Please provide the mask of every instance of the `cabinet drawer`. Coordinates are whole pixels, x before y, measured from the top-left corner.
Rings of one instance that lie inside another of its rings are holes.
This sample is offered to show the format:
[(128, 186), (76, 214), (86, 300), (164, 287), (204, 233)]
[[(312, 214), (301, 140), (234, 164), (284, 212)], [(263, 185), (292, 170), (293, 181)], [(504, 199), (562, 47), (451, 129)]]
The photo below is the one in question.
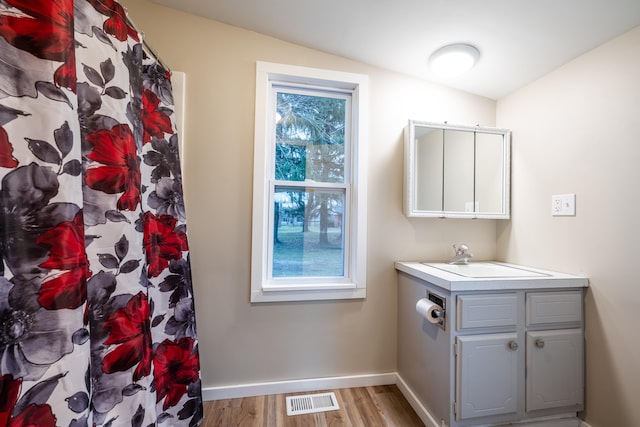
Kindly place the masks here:
[(517, 297), (514, 292), (513, 294), (464, 295), (459, 295), (457, 299), (457, 329), (478, 328), (508, 326), (515, 326), (517, 322)]
[(569, 291), (567, 292), (549, 292), (527, 293), (526, 298), (526, 322), (527, 326), (534, 325), (555, 323), (578, 322), (582, 321), (582, 291)]

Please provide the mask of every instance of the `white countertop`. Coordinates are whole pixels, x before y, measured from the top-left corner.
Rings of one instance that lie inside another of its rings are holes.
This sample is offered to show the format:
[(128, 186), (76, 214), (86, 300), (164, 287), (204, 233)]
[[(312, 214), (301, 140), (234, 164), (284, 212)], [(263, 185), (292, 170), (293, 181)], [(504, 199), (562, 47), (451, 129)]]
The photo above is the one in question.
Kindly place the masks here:
[(438, 286), (451, 292), (458, 291), (501, 290), (533, 289), (574, 288), (588, 287), (589, 283), (588, 279), (584, 277), (530, 267), (491, 261), (485, 262), (494, 265), (514, 268), (531, 272), (532, 276), (522, 275), (515, 277), (468, 277), (464, 275), (450, 272), (427, 264), (446, 266), (442, 263), (400, 262), (395, 262), (395, 269)]

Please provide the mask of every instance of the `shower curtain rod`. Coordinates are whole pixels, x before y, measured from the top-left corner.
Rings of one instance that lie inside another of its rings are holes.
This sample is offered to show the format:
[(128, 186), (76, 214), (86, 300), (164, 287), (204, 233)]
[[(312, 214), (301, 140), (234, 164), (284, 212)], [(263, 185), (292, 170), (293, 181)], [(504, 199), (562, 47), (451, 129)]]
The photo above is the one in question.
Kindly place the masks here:
[[(145, 47), (149, 54), (151, 54), (155, 59), (166, 71), (171, 72), (171, 68), (168, 66), (166, 64), (162, 59), (155, 49), (148, 43), (144, 37), (144, 33), (139, 31), (140, 35), (141, 33), (143, 38), (142, 40), (144, 49)], [(132, 22), (132, 27), (133, 25), (135, 29), (135, 27)]]
[(163, 68), (169, 72), (171, 72), (171, 68), (167, 66), (167, 65), (162, 59), (155, 49), (146, 41), (143, 30), (141, 32), (130, 17), (127, 9), (123, 6), (124, 11), (126, 16), (124, 17), (130, 26), (137, 32), (141, 35), (143, 47)]

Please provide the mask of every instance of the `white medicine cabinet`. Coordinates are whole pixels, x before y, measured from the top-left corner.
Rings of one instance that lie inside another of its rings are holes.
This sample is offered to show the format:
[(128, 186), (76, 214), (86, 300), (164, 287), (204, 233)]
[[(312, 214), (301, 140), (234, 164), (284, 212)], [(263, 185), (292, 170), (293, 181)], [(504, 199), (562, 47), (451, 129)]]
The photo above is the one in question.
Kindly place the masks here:
[(405, 185), (404, 194), (405, 214), (409, 217), (465, 218), (509, 219), (510, 215), (510, 130), (490, 127), (456, 125), (413, 120), (409, 120), (405, 133)]

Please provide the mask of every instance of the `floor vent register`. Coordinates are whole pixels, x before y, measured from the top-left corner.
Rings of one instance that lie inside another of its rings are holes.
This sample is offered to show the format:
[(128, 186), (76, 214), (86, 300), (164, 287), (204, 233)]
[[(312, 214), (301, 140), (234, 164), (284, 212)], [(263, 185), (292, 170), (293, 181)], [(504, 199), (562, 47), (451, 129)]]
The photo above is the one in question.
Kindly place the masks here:
[(286, 398), (287, 415), (290, 416), (337, 410), (339, 410), (339, 406), (334, 392), (329, 392), (327, 393), (322, 393), (306, 395), (288, 396)]

